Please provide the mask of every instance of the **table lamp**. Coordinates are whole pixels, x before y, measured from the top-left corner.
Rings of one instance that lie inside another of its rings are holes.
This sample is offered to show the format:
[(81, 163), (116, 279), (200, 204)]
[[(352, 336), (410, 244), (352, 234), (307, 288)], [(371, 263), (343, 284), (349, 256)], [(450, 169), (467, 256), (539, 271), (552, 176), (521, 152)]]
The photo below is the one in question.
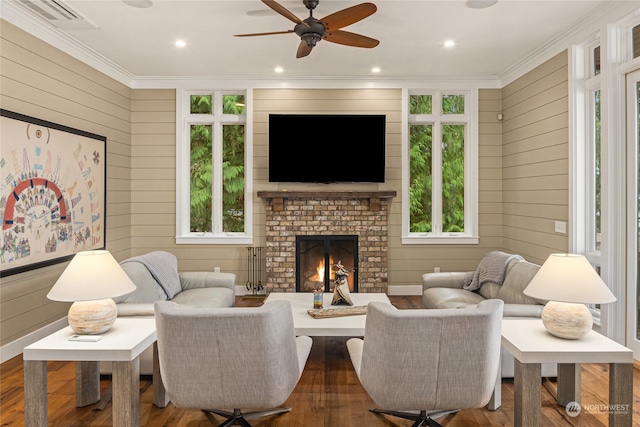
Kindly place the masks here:
[(553, 335), (567, 339), (580, 339), (592, 329), (593, 321), (591, 312), (584, 304), (602, 304), (616, 301), (615, 297), (585, 257), (577, 254), (551, 254), (525, 289), (524, 294), (530, 297), (548, 301), (542, 312), (542, 321), (547, 330)]
[(119, 264), (107, 250), (96, 250), (77, 253), (47, 295), (50, 300), (65, 302), (73, 302), (68, 313), (68, 321), (71, 328), (76, 334), (99, 334), (107, 331), (113, 324), (117, 316), (117, 309), (115, 303), (111, 298), (131, 293), (137, 288)]

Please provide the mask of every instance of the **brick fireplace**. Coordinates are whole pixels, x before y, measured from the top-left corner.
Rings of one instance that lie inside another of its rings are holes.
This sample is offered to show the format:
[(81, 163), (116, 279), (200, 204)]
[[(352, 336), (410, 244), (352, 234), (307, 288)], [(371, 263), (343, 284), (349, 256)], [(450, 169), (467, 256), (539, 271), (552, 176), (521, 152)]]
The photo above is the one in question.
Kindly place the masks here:
[(388, 244), (388, 214), (390, 202), (396, 195), (396, 191), (378, 191), (362, 192), (350, 191), (338, 192), (258, 191), (257, 196), (266, 200), (266, 245), (265, 249), (266, 271), (266, 292), (296, 292), (296, 236), (321, 235), (356, 235), (358, 244), (358, 264), (357, 268), (359, 292), (387, 292)]

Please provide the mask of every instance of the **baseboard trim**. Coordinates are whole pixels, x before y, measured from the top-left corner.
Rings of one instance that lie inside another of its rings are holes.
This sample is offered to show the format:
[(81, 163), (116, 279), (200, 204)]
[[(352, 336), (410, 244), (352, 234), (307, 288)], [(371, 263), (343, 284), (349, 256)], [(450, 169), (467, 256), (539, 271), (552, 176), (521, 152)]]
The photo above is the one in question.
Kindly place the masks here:
[(0, 348), (0, 363), (3, 363), (12, 358), (22, 353), (24, 348), (29, 345), (69, 325), (66, 316), (44, 327), (39, 329), (1, 347)]
[[(253, 291), (249, 290), (247, 290), (246, 286), (242, 286), (236, 285), (235, 288), (235, 295), (238, 296), (243, 296), (247, 295), (249, 296), (253, 295)], [(265, 297), (266, 295), (264, 292), (264, 288), (262, 291), (256, 294), (256, 296)]]

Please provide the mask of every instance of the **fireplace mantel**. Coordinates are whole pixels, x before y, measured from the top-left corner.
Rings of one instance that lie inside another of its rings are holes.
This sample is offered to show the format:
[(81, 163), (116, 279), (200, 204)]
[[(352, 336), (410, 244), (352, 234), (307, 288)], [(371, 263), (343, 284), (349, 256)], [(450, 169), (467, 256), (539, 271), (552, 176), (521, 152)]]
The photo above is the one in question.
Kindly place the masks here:
[(396, 191), (257, 191), (258, 198), (271, 199), (275, 210), (283, 210), (284, 206), (284, 200), (289, 199), (369, 199), (372, 210), (378, 210), (379, 208), (381, 199), (390, 199), (396, 197)]
[(354, 199), (363, 198), (396, 198), (396, 191), (258, 191), (256, 195), (260, 198), (350, 198)]

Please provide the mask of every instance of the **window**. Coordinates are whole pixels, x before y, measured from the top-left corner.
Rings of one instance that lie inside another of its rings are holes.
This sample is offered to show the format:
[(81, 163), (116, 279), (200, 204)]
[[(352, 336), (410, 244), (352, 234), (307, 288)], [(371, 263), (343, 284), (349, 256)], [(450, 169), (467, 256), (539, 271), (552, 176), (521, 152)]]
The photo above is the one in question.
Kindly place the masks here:
[(178, 102), (178, 114), (182, 113), (182, 131), (178, 133), (178, 166), (177, 243), (225, 243), (240, 244), (251, 243), (251, 216), (247, 204), (250, 181), (248, 176), (250, 157), (247, 152), (247, 133), (246, 98), (244, 92), (222, 91), (182, 92)]
[[(573, 187), (573, 198), (575, 205), (573, 222), (574, 238), (570, 252), (583, 253), (600, 275), (602, 264), (602, 194), (601, 179), (603, 170), (602, 165), (602, 123), (601, 58), (601, 50), (599, 38), (597, 36), (575, 49), (574, 56), (575, 65), (574, 74), (575, 123), (573, 156), (574, 160)], [(601, 311), (599, 305), (589, 305), (596, 325), (601, 325)]]
[(631, 32), (632, 38), (632, 57), (635, 58), (640, 57), (640, 25), (637, 25), (632, 28)]
[(585, 134), (584, 147), (586, 195), (585, 202), (586, 225), (585, 230), (587, 234), (585, 238), (585, 252), (593, 264), (599, 265), (601, 245), (601, 158), (602, 154), (601, 145), (601, 98), (600, 57), (600, 45), (590, 45), (587, 49), (587, 60), (590, 67), (585, 64), (587, 78), (584, 83), (588, 101), (586, 106), (586, 119), (585, 123), (587, 130)]
[(476, 140), (472, 118), (476, 116), (477, 107), (470, 92), (434, 92), (410, 92), (407, 97), (408, 123), (408, 139), (404, 153), (408, 170), (403, 187), (406, 203), (403, 214), (403, 243), (477, 243), (477, 155)]

